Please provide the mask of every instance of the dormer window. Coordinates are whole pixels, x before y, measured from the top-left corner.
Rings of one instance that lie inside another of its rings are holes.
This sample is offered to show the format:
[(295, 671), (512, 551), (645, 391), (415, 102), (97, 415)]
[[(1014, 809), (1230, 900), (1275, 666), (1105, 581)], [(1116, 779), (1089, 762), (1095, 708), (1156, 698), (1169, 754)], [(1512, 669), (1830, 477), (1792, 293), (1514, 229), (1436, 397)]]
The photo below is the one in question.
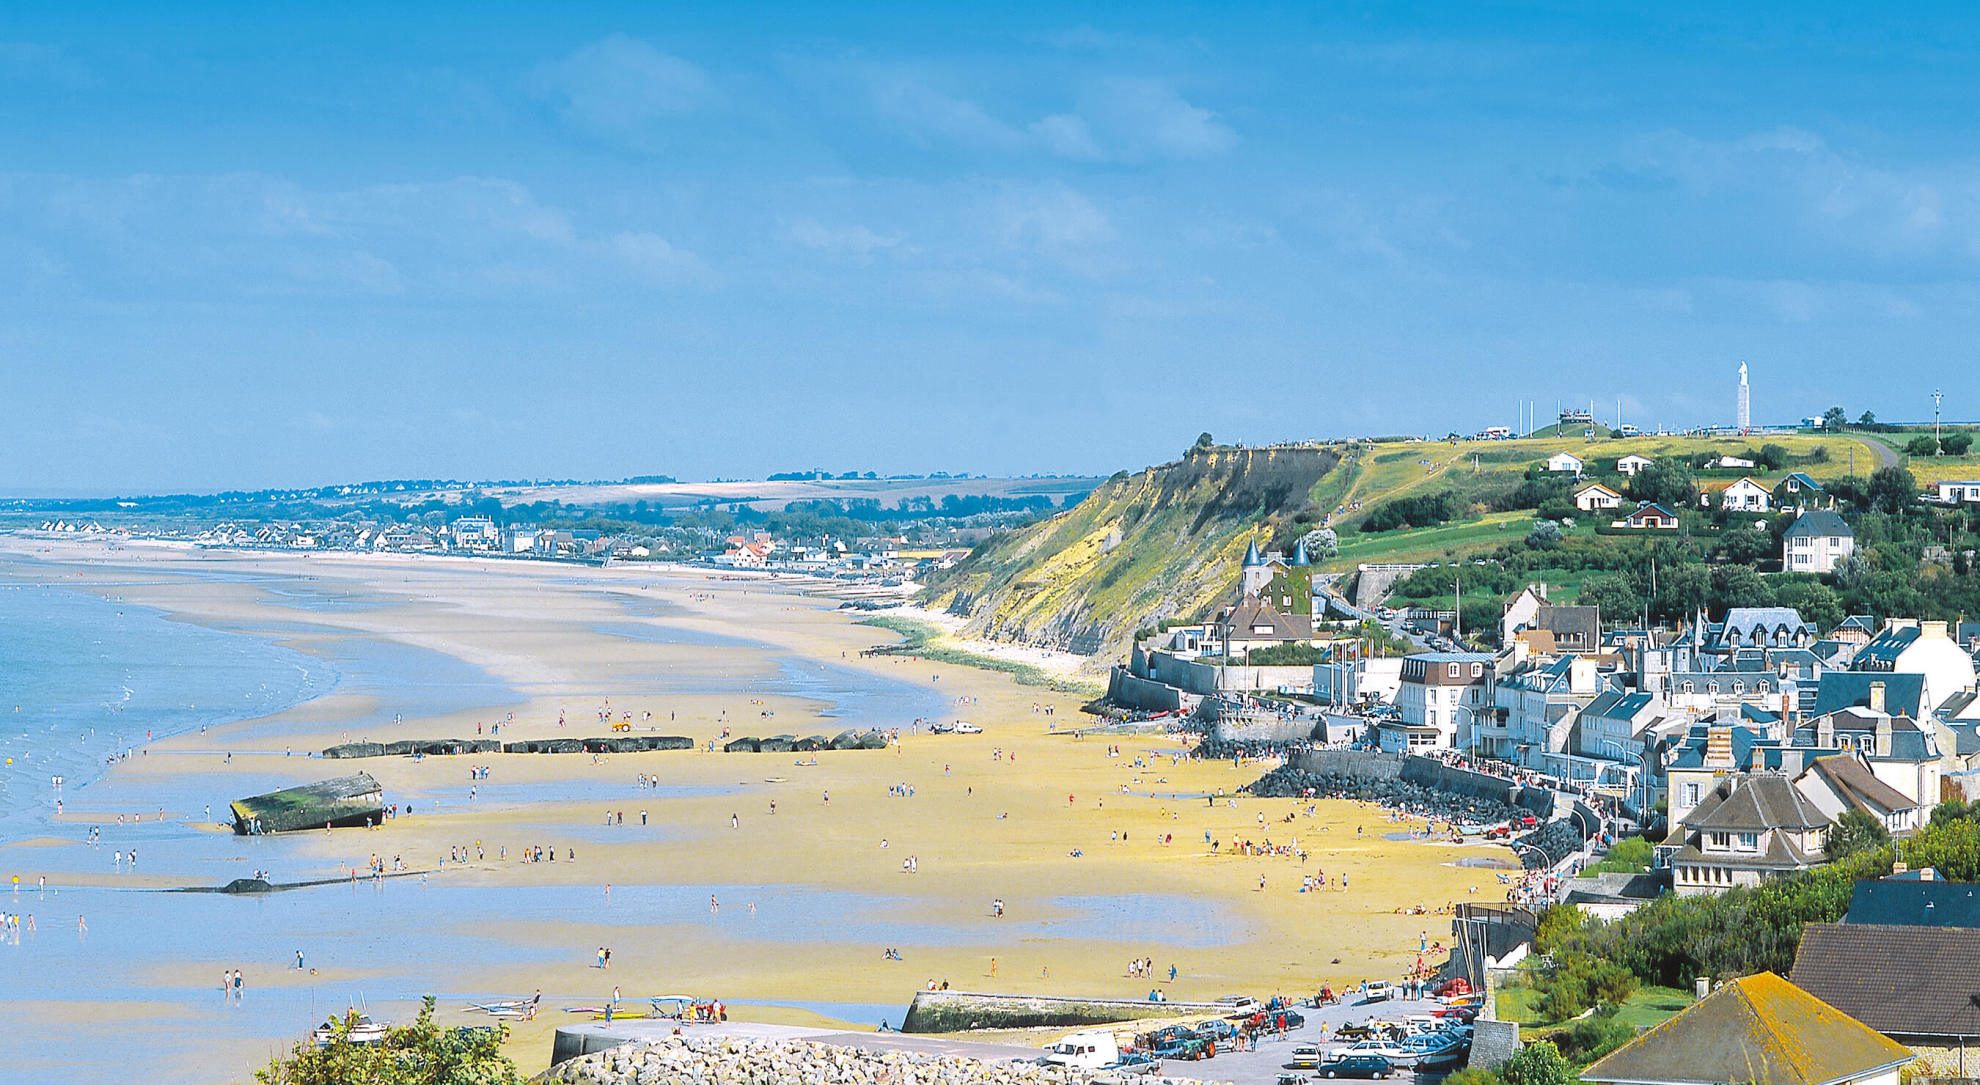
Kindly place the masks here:
[(1448, 677), (1455, 678), (1460, 677), (1460, 664), (1454, 662), (1447, 665), (1447, 673)]
[(1718, 681), (1714, 680), (1707, 683), (1707, 688), (1708, 692), (1715, 695), (1720, 692), (1720, 685)]
[(1688, 680), (1681, 683), (1680, 688), (1681, 692), (1685, 694), (1691, 694), (1695, 692), (1695, 684)]
[(1739, 836), (1739, 846), (1742, 851), (1758, 851), (1758, 833), (1742, 832)]

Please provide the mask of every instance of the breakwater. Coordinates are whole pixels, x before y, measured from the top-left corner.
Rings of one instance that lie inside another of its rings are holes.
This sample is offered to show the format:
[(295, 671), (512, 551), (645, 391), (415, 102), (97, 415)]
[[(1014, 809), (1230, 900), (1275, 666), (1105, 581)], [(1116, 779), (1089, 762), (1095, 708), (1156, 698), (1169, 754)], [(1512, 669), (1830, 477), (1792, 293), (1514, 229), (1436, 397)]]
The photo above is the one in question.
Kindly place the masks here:
[[(324, 749), (321, 756), (331, 759), (353, 759), (392, 756), (448, 756), (496, 753), (520, 754), (541, 753), (566, 754), (599, 753), (622, 753), (693, 749), (697, 745), (691, 737), (667, 735), (616, 735), (607, 737), (560, 738), (505, 742), (484, 738), (470, 739), (456, 738), (344, 743)], [(726, 741), (721, 748), (726, 752), (812, 752), (824, 750), (884, 749), (888, 738), (881, 731), (852, 729), (830, 738), (820, 735), (797, 737), (789, 735), (737, 738)]]
[(1212, 1003), (1188, 1003), (934, 991), (917, 992), (900, 1029), (906, 1033), (952, 1033), (988, 1029), (1015, 1029), (1045, 1027), (1077, 1027), (1197, 1013), (1212, 1014), (1227, 1012), (1230, 1007)]

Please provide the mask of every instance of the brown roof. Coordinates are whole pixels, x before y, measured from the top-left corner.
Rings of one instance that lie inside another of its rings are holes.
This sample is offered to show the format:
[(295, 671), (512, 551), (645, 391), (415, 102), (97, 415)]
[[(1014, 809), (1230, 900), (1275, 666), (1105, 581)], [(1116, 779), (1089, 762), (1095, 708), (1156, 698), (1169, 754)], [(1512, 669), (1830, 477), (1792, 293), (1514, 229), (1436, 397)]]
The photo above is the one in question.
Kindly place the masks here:
[(1630, 1083), (1751, 1083), (1755, 1085), (1820, 1085), (1852, 1079), (1912, 1061), (1913, 1053), (1770, 971), (1730, 982), (1700, 1002), (1593, 1064), (1579, 1076), (1583, 1081)]
[(1851, 754), (1838, 754), (1816, 759), (1804, 773), (1821, 776), (1843, 801), (1852, 807), (1881, 817), (1895, 811), (1909, 809), (1921, 805), (1875, 776), (1861, 761)]
[(1810, 923), (1804, 929), (1793, 971), (1794, 982), (1881, 1032), (1895, 1035), (1951, 1037), (1980, 1035), (1980, 929), (1968, 928)]
[[(1301, 615), (1285, 614), (1263, 601), (1248, 600), (1232, 608), (1215, 626), (1220, 637), (1223, 630), (1228, 629), (1232, 640), (1241, 640), (1268, 637), (1283, 640), (1305, 640), (1313, 638), (1312, 620)], [(1259, 627), (1270, 627), (1271, 633), (1253, 632)]]

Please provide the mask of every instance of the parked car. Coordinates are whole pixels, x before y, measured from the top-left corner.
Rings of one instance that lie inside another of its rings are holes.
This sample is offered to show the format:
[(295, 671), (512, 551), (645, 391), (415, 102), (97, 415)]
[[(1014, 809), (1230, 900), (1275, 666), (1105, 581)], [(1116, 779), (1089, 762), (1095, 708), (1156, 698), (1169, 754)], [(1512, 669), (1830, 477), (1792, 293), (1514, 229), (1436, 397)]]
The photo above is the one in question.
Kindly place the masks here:
[(1322, 1049), (1315, 1045), (1302, 1045), (1294, 1048), (1288, 1060), (1284, 1065), (1287, 1069), (1317, 1069), (1322, 1061)]
[(1219, 1004), (1228, 1006), (1233, 1013), (1249, 1013), (1256, 1012), (1260, 1007), (1256, 999), (1249, 996), (1237, 995), (1219, 997), (1215, 1001)]
[(1539, 823), (1537, 817), (1529, 813), (1520, 815), (1514, 819), (1515, 823), (1522, 829), (1532, 829), (1537, 827)]
[(1486, 830), (1483, 835), (1486, 840), (1504, 840), (1509, 839), (1515, 834), (1511, 824), (1493, 826)]
[(953, 728), (954, 732), (958, 734), (979, 734), (983, 733), (981, 727), (964, 721), (958, 721)]
[(1394, 994), (1394, 989), (1391, 984), (1386, 981), (1372, 981), (1367, 984), (1363, 992), (1363, 1002), (1368, 1003), (1390, 1000)]
[(1388, 1058), (1377, 1054), (1355, 1053), (1344, 1055), (1337, 1059), (1324, 1063), (1320, 1068), (1321, 1075), (1326, 1078), (1367, 1078), (1384, 1079), (1390, 1076), (1394, 1069), (1394, 1063)]
[(1201, 1022), (1194, 1027), (1194, 1031), (1199, 1037), (1211, 1042), (1226, 1041), (1237, 1034), (1237, 1028), (1228, 1021), (1220, 1019), (1212, 1019)]

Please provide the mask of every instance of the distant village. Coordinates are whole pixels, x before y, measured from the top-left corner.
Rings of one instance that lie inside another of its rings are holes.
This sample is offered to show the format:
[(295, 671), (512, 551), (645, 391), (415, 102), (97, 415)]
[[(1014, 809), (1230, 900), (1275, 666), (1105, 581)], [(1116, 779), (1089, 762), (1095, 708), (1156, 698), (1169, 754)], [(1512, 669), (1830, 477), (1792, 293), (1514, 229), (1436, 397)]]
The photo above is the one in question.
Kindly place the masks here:
[[(911, 580), (918, 571), (951, 567), (969, 553), (967, 547), (941, 546), (906, 535), (842, 537), (822, 536), (813, 542), (780, 537), (748, 527), (726, 536), (704, 531), (687, 540), (679, 530), (659, 534), (499, 525), (490, 517), (464, 516), (443, 524), (315, 523), (221, 524), (192, 530), (107, 528), (97, 520), (52, 519), (38, 523), (38, 530), (57, 535), (96, 534), (179, 540), (201, 546), (258, 549), (449, 555), (581, 562), (660, 561), (843, 578)], [(966, 529), (950, 529), (946, 538), (969, 537)]]

